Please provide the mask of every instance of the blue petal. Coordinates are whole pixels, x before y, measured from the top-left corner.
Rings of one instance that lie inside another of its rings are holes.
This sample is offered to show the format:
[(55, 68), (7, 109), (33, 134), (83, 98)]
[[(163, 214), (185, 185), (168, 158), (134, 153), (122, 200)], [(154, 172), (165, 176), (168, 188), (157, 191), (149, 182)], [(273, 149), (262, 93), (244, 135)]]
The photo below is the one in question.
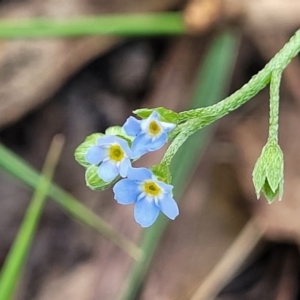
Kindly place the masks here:
[(172, 195), (167, 194), (163, 199), (159, 200), (158, 204), (161, 211), (168, 217), (173, 220), (178, 216), (179, 212), (178, 206), (176, 202), (171, 196)]
[(103, 181), (107, 182), (111, 182), (118, 174), (118, 169), (116, 165), (110, 161), (104, 161), (106, 162), (102, 162), (98, 169), (98, 175)]
[(85, 156), (86, 161), (92, 164), (96, 165), (100, 163), (106, 156), (106, 151), (100, 147), (98, 146), (93, 146), (89, 148)]
[(151, 144), (151, 138), (149, 137), (145, 134), (140, 134), (134, 139), (132, 145), (132, 149), (131, 147), (132, 152), (131, 156), (133, 159), (138, 158), (144, 154), (150, 151), (148, 149), (150, 142)]
[(160, 122), (160, 124), (162, 127), (164, 131), (164, 132), (168, 132), (172, 130), (176, 127), (176, 124), (164, 122)]
[(141, 126), (141, 130), (143, 133), (147, 133), (149, 128), (150, 123), (153, 121), (155, 121), (160, 125), (161, 122), (160, 122), (158, 113), (155, 111), (153, 111), (151, 115), (146, 119), (142, 120), (141, 123), (140, 128)]
[(116, 136), (110, 135), (106, 135), (102, 137), (100, 137), (97, 141), (97, 143), (99, 146), (106, 145), (114, 143), (118, 142), (117, 141)]
[(172, 191), (173, 187), (172, 185), (167, 184), (162, 181), (157, 180), (157, 178), (155, 178), (154, 181), (166, 192), (170, 193)]
[(131, 150), (128, 145), (127, 141), (123, 140), (125, 139), (119, 138), (117, 136), (117, 140), (119, 144), (127, 156), (130, 157), (131, 155)]
[(148, 146), (151, 142), (151, 136), (150, 136), (146, 134), (142, 133), (140, 134), (134, 139), (132, 144), (132, 148), (142, 147), (144, 146)]
[(143, 180), (151, 179), (153, 175), (153, 174), (149, 169), (145, 168), (136, 168), (130, 167), (128, 170), (127, 177), (132, 180), (145, 181)]
[(124, 205), (131, 204), (137, 201), (137, 197), (139, 196), (140, 192), (138, 188), (138, 186), (134, 181), (127, 179), (123, 179), (118, 182), (117, 182), (113, 188), (114, 195), (114, 199), (119, 203)]
[(160, 149), (167, 141), (167, 135), (166, 133), (162, 133), (160, 137), (159, 137), (155, 140), (150, 143), (149, 143), (148, 147), (149, 151), (152, 151)]
[(140, 147), (136, 149), (135, 148), (135, 152), (132, 152), (131, 158), (135, 160), (138, 159), (145, 154), (149, 152), (148, 148), (144, 147)]
[(131, 164), (130, 159), (124, 159), (121, 163), (119, 168), (119, 172), (121, 176), (122, 177), (126, 177), (128, 172), (129, 167), (130, 169)]
[(159, 214), (159, 209), (155, 204), (153, 201), (148, 201), (144, 198), (136, 202), (134, 210), (134, 215), (136, 222), (140, 224), (143, 227), (148, 227), (152, 225), (156, 220)]
[(155, 111), (154, 110), (148, 118), (151, 120), (153, 120), (160, 121), (160, 117), (158, 113)]
[(123, 128), (127, 135), (131, 136), (135, 136), (138, 135), (141, 129), (140, 125), (141, 121), (140, 121), (135, 118), (131, 116), (131, 117), (128, 118), (123, 126)]

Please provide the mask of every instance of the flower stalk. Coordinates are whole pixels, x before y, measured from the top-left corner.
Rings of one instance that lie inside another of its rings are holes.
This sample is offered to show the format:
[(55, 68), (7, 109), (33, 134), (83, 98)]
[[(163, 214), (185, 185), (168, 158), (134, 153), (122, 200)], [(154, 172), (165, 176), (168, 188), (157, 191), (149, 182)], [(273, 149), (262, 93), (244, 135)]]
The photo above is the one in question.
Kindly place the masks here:
[(278, 144), (278, 131), (279, 109), (279, 94), (280, 82), (282, 70), (280, 69), (275, 69), (272, 74), (270, 85), (270, 104), (269, 127), (269, 135), (267, 143), (263, 148), (260, 156), (255, 165), (252, 175), (257, 198), (263, 193), (270, 204), (278, 194), (280, 201), (283, 195), (284, 169), (284, 162), (282, 150)]

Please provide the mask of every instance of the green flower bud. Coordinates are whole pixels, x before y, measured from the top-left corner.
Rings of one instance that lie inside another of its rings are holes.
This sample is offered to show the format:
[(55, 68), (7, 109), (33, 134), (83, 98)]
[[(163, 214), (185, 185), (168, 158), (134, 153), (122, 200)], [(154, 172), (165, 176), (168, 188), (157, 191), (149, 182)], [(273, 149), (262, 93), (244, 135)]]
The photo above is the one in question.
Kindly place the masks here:
[(256, 163), (252, 175), (255, 189), (258, 199), (263, 192), (270, 204), (278, 194), (279, 200), (281, 200), (283, 193), (283, 186), (284, 178), (283, 180), (284, 169), (284, 165), (283, 154), (276, 140), (269, 140), (262, 150), (261, 156), (259, 158)]

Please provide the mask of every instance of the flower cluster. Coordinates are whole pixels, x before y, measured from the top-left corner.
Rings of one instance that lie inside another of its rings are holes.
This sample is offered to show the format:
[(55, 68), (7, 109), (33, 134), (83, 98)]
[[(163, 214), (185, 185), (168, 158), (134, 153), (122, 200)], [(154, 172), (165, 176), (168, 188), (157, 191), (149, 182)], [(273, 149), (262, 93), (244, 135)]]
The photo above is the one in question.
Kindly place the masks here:
[(86, 176), (87, 183), (91, 188), (98, 189), (104, 189), (114, 182), (121, 178), (113, 187), (114, 197), (117, 202), (124, 205), (135, 203), (134, 214), (135, 220), (143, 227), (147, 227), (152, 225), (158, 217), (160, 211), (171, 219), (175, 219), (179, 212), (177, 204), (172, 195), (173, 186), (166, 183), (158, 178), (151, 170), (144, 168), (133, 168), (131, 162), (139, 158), (146, 153), (160, 149), (166, 142), (170, 131), (174, 129), (176, 125), (172, 123), (162, 121), (158, 113), (154, 110), (146, 119), (140, 120), (130, 116), (122, 127), (113, 127), (106, 131), (106, 134), (95, 134), (87, 138), (85, 142), (78, 147), (75, 152), (75, 158), (81, 164), (87, 167)]

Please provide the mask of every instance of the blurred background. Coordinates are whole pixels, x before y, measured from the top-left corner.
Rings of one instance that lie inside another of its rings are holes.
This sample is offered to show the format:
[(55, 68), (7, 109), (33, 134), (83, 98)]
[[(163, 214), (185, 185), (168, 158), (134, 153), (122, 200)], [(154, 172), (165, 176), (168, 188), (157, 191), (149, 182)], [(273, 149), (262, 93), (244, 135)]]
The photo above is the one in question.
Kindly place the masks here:
[[(279, 300), (300, 299), (299, 277), (300, 203), (298, 188), (300, 177), (300, 70), (299, 57), (293, 60), (284, 72), (281, 87), (279, 142), (285, 155), (285, 182), (283, 200), (269, 205), (264, 198), (257, 200), (252, 182), (252, 169), (267, 139), (269, 92), (268, 87), (246, 104), (193, 137), (174, 160), (172, 168), (180, 214), (175, 221), (168, 222), (164, 217), (151, 229), (142, 230), (133, 218), (133, 207), (119, 205), (114, 201), (111, 189), (103, 191), (92, 191), (85, 185), (84, 170), (74, 159), (74, 150), (91, 133), (104, 132), (107, 127), (123, 124), (135, 108), (163, 106), (176, 111), (213, 104), (240, 88), (274, 56), (300, 26), (300, 2), (296, 0), (199, 0), (195, 1), (175, 0), (63, 0), (2, 0), (0, 4), (0, 15), (2, 19), (10, 18), (16, 21), (26, 18), (45, 17), (67, 19), (73, 17), (118, 14), (173, 12), (182, 15), (182, 33), (172, 34), (53, 37), (1, 39), (0, 48), (0, 141), (8, 149), (40, 172), (53, 138), (58, 132), (64, 135), (65, 143), (54, 177), (56, 183), (107, 222), (113, 229), (141, 247), (145, 256), (137, 262), (103, 235), (78, 221), (56, 202), (50, 199), (45, 203), (27, 260), (14, 296), (18, 300), (116, 300), (156, 300), (217, 299), (221, 300), (254, 299)], [(25, 182), (16, 179), (1, 166), (0, 181), (0, 266), (3, 265), (32, 197), (32, 191)], [(163, 151), (144, 156), (140, 164), (149, 167), (160, 161)]]

